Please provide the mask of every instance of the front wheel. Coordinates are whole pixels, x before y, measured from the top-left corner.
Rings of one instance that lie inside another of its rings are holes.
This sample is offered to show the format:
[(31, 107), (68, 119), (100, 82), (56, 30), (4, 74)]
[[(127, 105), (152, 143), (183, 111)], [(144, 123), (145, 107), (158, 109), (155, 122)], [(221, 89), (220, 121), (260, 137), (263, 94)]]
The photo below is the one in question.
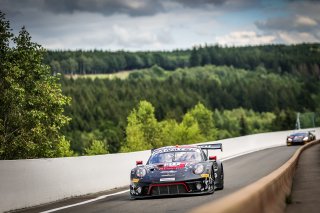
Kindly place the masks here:
[(224, 174), (223, 167), (221, 164), (221, 170), (220, 174), (218, 178), (220, 179), (219, 182), (219, 184), (218, 184), (216, 189), (219, 190), (223, 190), (224, 188)]

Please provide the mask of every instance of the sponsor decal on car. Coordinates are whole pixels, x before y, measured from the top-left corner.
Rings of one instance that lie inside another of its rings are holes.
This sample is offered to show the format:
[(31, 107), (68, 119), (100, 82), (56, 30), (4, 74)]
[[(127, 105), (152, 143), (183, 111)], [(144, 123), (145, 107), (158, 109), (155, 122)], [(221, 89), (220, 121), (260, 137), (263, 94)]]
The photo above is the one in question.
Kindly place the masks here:
[(135, 183), (139, 182), (139, 179), (135, 178), (134, 179), (133, 177), (132, 182)]
[(174, 170), (181, 169), (185, 167), (186, 163), (174, 162), (170, 162), (172, 163), (165, 163), (163, 166), (159, 167), (159, 170)]
[(153, 156), (155, 154), (169, 152), (184, 151), (194, 151), (198, 149), (199, 148), (194, 148), (188, 147), (190, 148), (180, 147), (171, 147), (173, 148), (169, 148), (157, 149), (152, 152)]
[(163, 182), (171, 181), (175, 181), (175, 178), (160, 178), (160, 181)]

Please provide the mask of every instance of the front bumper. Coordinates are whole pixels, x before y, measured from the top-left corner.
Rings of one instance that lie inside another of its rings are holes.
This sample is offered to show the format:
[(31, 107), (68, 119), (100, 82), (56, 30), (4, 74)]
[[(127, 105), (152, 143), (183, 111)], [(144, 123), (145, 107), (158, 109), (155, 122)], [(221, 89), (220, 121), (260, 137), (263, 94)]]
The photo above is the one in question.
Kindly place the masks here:
[(296, 145), (303, 145), (308, 143), (308, 141), (290, 141), (292, 142), (287, 141), (287, 146)]
[(144, 198), (148, 197), (169, 196), (182, 195), (199, 194), (212, 193), (214, 190), (214, 185), (213, 181), (206, 178), (199, 178), (201, 179), (172, 182), (159, 182), (149, 183), (143, 182), (131, 183), (130, 188), (130, 194), (132, 198)]

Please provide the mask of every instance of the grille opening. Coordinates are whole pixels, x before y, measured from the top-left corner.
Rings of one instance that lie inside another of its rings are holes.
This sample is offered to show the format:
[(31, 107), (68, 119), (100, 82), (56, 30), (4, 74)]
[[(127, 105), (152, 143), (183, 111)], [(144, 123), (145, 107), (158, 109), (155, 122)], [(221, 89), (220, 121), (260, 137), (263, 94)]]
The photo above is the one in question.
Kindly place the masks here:
[(181, 184), (171, 184), (169, 185), (165, 184), (153, 185), (149, 187), (152, 189), (149, 189), (151, 195), (173, 195), (187, 193), (188, 191), (187, 187), (185, 184), (179, 183)]

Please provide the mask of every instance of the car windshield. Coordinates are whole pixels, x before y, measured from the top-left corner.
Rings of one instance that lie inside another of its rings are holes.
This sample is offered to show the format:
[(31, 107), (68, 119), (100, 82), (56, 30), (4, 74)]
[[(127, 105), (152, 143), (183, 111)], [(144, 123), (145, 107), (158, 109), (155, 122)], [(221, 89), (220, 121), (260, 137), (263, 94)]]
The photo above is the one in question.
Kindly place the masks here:
[(202, 161), (200, 150), (196, 150), (194, 151), (182, 151), (168, 152), (156, 153), (152, 155), (151, 156), (148, 162), (150, 163), (148, 164), (168, 163), (173, 162), (187, 162), (191, 161), (194, 162), (198, 162)]
[(308, 133), (301, 132), (299, 133), (295, 133), (290, 136), (306, 136), (307, 134)]

